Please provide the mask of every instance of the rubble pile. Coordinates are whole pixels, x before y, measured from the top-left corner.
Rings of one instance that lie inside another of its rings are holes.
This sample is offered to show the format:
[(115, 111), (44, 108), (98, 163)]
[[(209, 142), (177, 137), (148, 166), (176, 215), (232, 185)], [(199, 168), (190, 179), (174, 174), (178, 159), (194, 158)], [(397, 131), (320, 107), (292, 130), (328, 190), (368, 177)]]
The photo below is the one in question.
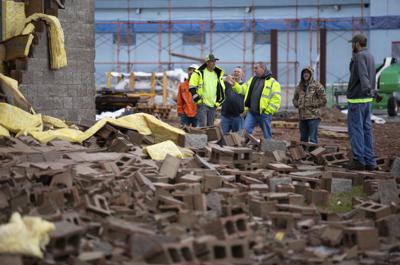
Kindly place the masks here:
[[(37, 216), (53, 223), (55, 227), (41, 260), (19, 254), (0, 254), (0, 264), (391, 264), (400, 264), (400, 225), (398, 180), (400, 176), (400, 159), (378, 159), (380, 171), (348, 171), (342, 166), (348, 162), (347, 152), (340, 147), (294, 142), (259, 140), (251, 136), (243, 137), (237, 134), (222, 135), (219, 127), (186, 128), (187, 133), (181, 136), (180, 145), (191, 149), (196, 155), (183, 159), (169, 155), (162, 161), (151, 160), (143, 147), (156, 143), (151, 135), (144, 136), (133, 130), (121, 129), (108, 125), (85, 142), (84, 146), (56, 140), (41, 144), (30, 137), (0, 138), (0, 223), (7, 223), (12, 213), (17, 212), (24, 216)], [(349, 208), (344, 213), (332, 210), (332, 195), (351, 194), (355, 187), (362, 189), (362, 195), (352, 197)]]

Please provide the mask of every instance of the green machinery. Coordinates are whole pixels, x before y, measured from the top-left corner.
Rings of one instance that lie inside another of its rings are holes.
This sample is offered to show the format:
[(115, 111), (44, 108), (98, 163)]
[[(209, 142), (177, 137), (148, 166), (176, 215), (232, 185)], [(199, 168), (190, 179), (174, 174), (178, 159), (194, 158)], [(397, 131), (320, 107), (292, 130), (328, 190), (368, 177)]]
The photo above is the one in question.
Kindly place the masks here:
[(377, 87), (379, 94), (384, 98), (378, 103), (374, 101), (373, 107), (376, 109), (383, 109), (387, 108), (388, 116), (396, 116), (398, 112), (400, 104), (400, 64), (396, 62), (395, 58), (388, 57), (384, 59), (384, 63), (377, 68), (377, 73), (376, 77), (377, 79)]
[[(378, 102), (375, 99), (373, 102), (373, 109), (387, 109), (388, 115), (391, 116), (396, 116), (398, 112), (400, 105), (400, 63), (397, 63), (395, 58), (389, 57), (384, 59), (383, 64), (377, 66), (376, 73), (376, 86), (375, 88), (383, 99)], [(347, 108), (347, 104), (345, 99), (346, 95), (347, 86), (339, 86), (337, 85), (332, 87), (332, 98), (336, 107), (343, 109)]]

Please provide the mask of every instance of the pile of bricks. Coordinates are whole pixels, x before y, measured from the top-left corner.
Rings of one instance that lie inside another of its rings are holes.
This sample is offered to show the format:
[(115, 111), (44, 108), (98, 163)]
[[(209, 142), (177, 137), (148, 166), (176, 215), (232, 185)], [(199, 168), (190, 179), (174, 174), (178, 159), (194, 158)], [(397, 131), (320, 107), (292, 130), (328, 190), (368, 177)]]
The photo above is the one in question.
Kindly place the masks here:
[[(13, 212), (41, 217), (54, 223), (56, 227), (45, 250), (45, 258), (41, 261), (19, 255), (0, 254), (0, 264), (238, 264), (400, 264), (400, 216), (398, 183), (400, 179), (400, 157), (394, 160), (386, 159), (381, 170), (372, 172), (346, 170), (343, 166), (348, 160), (346, 153), (341, 147), (316, 145), (307, 143), (256, 140), (250, 136), (222, 135), (218, 127), (189, 129), (181, 144), (195, 151), (194, 157), (185, 160), (169, 156), (162, 162), (152, 161), (142, 150), (145, 145), (154, 143), (154, 138), (143, 136), (134, 131), (119, 130), (111, 126), (106, 126), (82, 146), (54, 140), (46, 145), (38, 143), (30, 137), (0, 139), (0, 223), (6, 223)], [(351, 210), (342, 214), (329, 209), (331, 195), (351, 191), (354, 186), (362, 187), (365, 196), (353, 197)]]

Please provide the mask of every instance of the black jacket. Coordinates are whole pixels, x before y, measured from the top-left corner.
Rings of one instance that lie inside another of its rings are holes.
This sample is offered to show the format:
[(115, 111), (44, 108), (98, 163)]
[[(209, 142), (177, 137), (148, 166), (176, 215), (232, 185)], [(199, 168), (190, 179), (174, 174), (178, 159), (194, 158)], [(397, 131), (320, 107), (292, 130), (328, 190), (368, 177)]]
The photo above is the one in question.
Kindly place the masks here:
[(222, 106), (221, 114), (226, 117), (236, 117), (240, 115), (240, 114), (244, 112), (244, 96), (238, 94), (233, 91), (231, 83), (225, 82), (225, 100)]
[(357, 99), (372, 98), (372, 90), (375, 89), (376, 75), (376, 71), (375, 66), (374, 59), (367, 49), (362, 49), (356, 53), (350, 63), (350, 79), (348, 84), (347, 97), (349, 99)]

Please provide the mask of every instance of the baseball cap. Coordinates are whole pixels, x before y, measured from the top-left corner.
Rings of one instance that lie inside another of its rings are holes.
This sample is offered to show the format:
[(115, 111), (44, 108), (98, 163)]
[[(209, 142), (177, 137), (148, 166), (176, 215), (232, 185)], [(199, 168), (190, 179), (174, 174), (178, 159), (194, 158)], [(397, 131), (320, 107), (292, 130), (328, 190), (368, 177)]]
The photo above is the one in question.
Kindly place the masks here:
[(214, 54), (209, 54), (205, 59), (206, 63), (208, 61), (213, 61), (220, 60), (213, 55)]
[(353, 36), (351, 40), (347, 41), (350, 43), (362, 42), (366, 40), (367, 39), (365, 35), (361, 34), (357, 34)]

